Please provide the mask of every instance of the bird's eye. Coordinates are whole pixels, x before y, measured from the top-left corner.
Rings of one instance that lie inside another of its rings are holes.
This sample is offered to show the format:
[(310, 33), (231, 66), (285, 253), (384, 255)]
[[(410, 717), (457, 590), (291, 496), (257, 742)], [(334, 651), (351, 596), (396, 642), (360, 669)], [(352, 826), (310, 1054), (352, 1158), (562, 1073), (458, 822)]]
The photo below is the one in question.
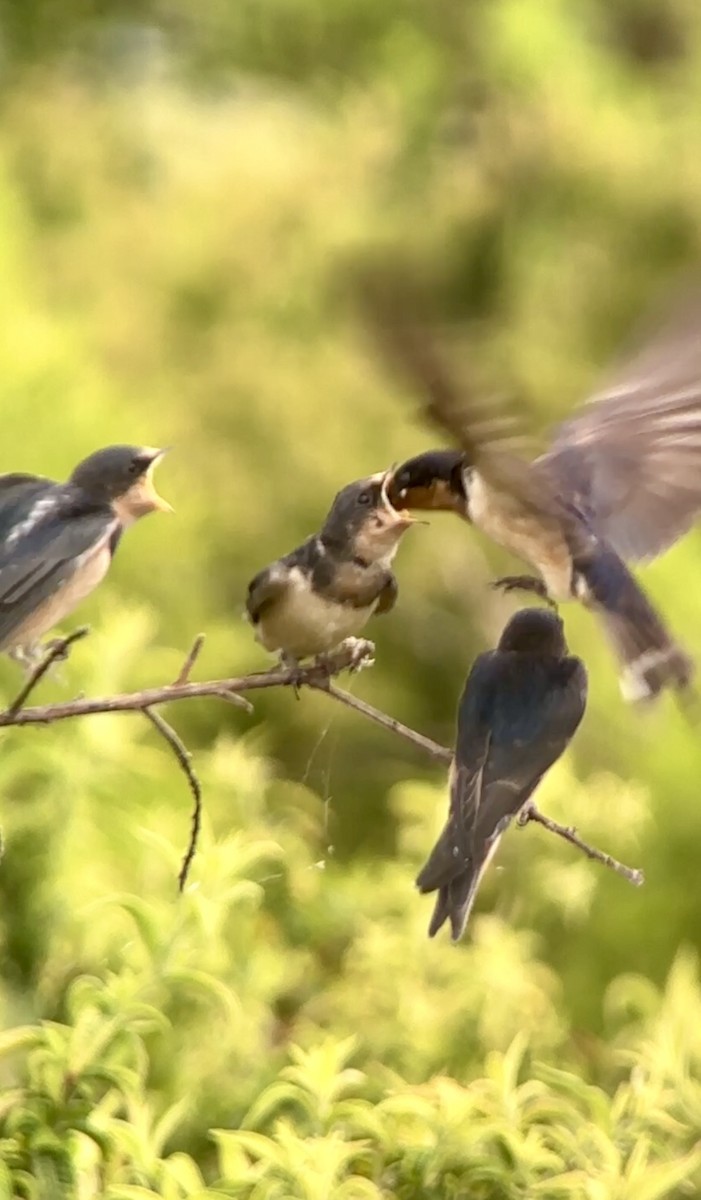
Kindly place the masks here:
[(358, 494), (358, 504), (365, 506), (371, 503), (372, 498), (371, 494), (368, 490), (364, 490)]
[(143, 468), (141, 463), (139, 459), (136, 458), (131, 460), (128, 469), (128, 474), (133, 477), (138, 476), (141, 472)]

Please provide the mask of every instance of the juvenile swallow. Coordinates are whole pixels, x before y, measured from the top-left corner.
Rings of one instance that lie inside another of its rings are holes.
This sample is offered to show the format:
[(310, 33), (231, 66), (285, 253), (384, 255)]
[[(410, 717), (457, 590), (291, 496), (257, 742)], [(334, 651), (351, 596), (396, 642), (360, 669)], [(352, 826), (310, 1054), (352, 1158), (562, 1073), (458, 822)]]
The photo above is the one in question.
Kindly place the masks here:
[(432, 938), (447, 920), (455, 942), (463, 933), (483, 875), (506, 828), (527, 803), (544, 775), (563, 753), (582, 720), (586, 706), (587, 676), (583, 662), (568, 654), (561, 618), (551, 611), (536, 608), (518, 611), (506, 626), (496, 649), (479, 656), (471, 668), (458, 708), (456, 747), (450, 773), (450, 806), (448, 823), (415, 883), (422, 893), (439, 892), (429, 929)]
[(170, 505), (156, 494), (151, 473), (165, 451), (153, 448), (118, 445), (99, 450), (78, 464), (66, 484), (27, 474), (0, 475), (0, 650), (23, 662), (32, 662), (40, 638), (76, 608), (104, 578), (123, 531), (138, 518), (155, 510), (172, 511)]
[(625, 562), (652, 560), (690, 529), (701, 509), (701, 304), (697, 298), (675, 314), (606, 388), (557, 429), (548, 451), (533, 460), (522, 457), (513, 419), (480, 404), (456, 383), (425, 324), (407, 316), (404, 302), (387, 302), (386, 295), (374, 316), (385, 352), (423, 394), (426, 414), (453, 437), (461, 449), (428, 451), (399, 466), (388, 489), (391, 502), (412, 508), (453, 510), (538, 571), (539, 578), (519, 574), (496, 582), (495, 586), (532, 591), (555, 604), (574, 597), (596, 613), (621, 664), (620, 685), (625, 699), (636, 701), (651, 699), (666, 688), (687, 689), (694, 671), (692, 660), (675, 641)]
[(398, 587), (390, 566), (403, 534), (415, 520), (406, 512), (399, 512), (389, 503), (386, 492), (387, 472), (348, 484), (336, 496), (321, 531), (256, 575), (249, 585), (246, 606), (257, 639), (268, 651), (279, 651), (284, 665), (295, 666), (304, 658), (326, 654), (346, 639), (358, 635), (372, 614), (389, 612), (397, 600)]

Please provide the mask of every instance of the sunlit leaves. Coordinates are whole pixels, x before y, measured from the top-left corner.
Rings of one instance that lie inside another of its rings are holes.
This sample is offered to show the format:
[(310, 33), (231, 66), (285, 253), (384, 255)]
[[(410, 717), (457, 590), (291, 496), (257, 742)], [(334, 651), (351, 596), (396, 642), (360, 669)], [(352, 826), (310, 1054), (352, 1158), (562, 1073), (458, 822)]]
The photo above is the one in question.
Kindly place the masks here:
[[(258, 696), (254, 719), (206, 701), (177, 711), (204, 784), (202, 842), (185, 896), (175, 884), (189, 826), (188, 799), (164, 749), (138, 717), (110, 716), (0, 737), (1, 818), (7, 851), (0, 868), (0, 1198), (308, 1200), (670, 1200), (701, 1194), (701, 992), (695, 960), (677, 947), (698, 942), (701, 742), (669, 705), (635, 721), (616, 696), (613, 663), (588, 614), (567, 611), (567, 636), (591, 667), (590, 711), (570, 755), (546, 779), (538, 803), (646, 870), (647, 886), (636, 892), (538, 829), (510, 830), (484, 882), (468, 936), (458, 948), (425, 938), (429, 906), (411, 884), (446, 809), (445, 779), (401, 744), (315, 696)], [(44, 697), (115, 691), (175, 676), (194, 631), (209, 635), (198, 668), (215, 674), (264, 665), (240, 612), (248, 577), (314, 529), (339, 484), (425, 446), (407, 397), (379, 368), (332, 285), (339, 260), (362, 241), (405, 236), (446, 269), (446, 309), (470, 339), (465, 368), (526, 396), (546, 426), (592, 385), (657, 277), (692, 259), (699, 241), (699, 26), (694, 0), (673, 0), (649, 26), (650, 5), (628, 0), (490, 0), (490, 4), (362, 0), (162, 0), (155, 6), (92, 5), (105, 33), (99, 70), (88, 54), (89, 4), (0, 3), (6, 66), (47, 52), (54, 65), (6, 80), (0, 138), (0, 365), (3, 383), (2, 467), (64, 476), (94, 446), (124, 438), (176, 445), (162, 484), (177, 513), (128, 531), (107, 582), (82, 610), (95, 632), (43, 688)], [(397, 715), (447, 742), (468, 661), (500, 632), (506, 613), (485, 586), (503, 558), (455, 522), (437, 520), (400, 551), (398, 609), (377, 626), (378, 666), (356, 686)], [(699, 653), (697, 550), (693, 537), (644, 575), (675, 631)], [(207, 78), (234, 85), (197, 95), (173, 82), (186, 58)], [(17, 690), (16, 668), (1, 664), (3, 694)]]

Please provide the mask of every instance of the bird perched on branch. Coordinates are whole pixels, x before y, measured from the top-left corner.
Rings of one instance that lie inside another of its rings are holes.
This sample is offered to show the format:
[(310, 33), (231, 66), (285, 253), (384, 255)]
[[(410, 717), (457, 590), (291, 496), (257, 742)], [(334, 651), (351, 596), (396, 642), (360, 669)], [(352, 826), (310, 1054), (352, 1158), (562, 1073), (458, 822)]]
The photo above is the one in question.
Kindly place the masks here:
[(447, 920), (455, 942), (464, 931), (481, 879), (506, 828), (525, 806), (546, 772), (564, 752), (582, 720), (586, 707), (587, 673), (580, 659), (568, 655), (561, 618), (551, 611), (534, 608), (518, 611), (508, 623), (495, 650), (479, 655), (469, 673), (458, 709), (456, 746), (450, 773), (450, 811), (446, 826), (416, 882), (421, 893), (439, 892), (429, 929), (432, 938)]
[(387, 499), (388, 472), (348, 484), (336, 496), (321, 531), (256, 575), (249, 585), (246, 606), (257, 639), (268, 651), (280, 651), (283, 664), (293, 667), (304, 658), (326, 654), (347, 638), (358, 636), (373, 613), (386, 613), (394, 606), (399, 590), (390, 566), (403, 533), (415, 522), (408, 512), (397, 511)]
[(701, 297), (687, 296), (613, 381), (557, 430), (548, 451), (531, 461), (524, 455), (514, 416), (480, 403), (455, 378), (413, 301), (411, 283), (387, 275), (365, 290), (366, 309), (385, 355), (423, 396), (425, 414), (453, 438), (459, 450), (431, 450), (404, 462), (396, 471), (388, 488), (391, 501), (411, 509), (453, 510), (536, 569), (539, 577), (513, 575), (494, 584), (507, 590), (524, 589), (557, 603), (574, 597), (597, 614), (621, 664), (620, 685), (625, 698), (635, 701), (654, 697), (666, 688), (686, 690), (693, 675), (693, 662), (678, 645), (625, 563), (654, 559), (690, 528), (701, 509)]
[(77, 607), (104, 578), (123, 531), (137, 519), (155, 510), (172, 511), (171, 506), (156, 493), (152, 479), (153, 469), (166, 451), (153, 448), (116, 445), (95, 452), (79, 464), (65, 484), (32, 475), (15, 473), (0, 476), (0, 651), (6, 651), (19, 661), (30, 664), (35, 656), (39, 639)]

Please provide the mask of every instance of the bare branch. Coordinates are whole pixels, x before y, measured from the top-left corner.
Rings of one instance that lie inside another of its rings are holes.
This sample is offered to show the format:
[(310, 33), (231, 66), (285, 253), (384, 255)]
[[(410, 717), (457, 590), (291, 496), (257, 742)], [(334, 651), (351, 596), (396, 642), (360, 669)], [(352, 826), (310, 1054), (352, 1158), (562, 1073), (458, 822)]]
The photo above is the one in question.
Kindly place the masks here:
[(335, 699), (372, 720), (386, 729), (397, 734), (418, 747), (437, 761), (447, 766), (452, 760), (452, 752), (444, 747), (400, 722), (396, 719), (327, 681), (326, 683), (310, 683), (312, 687), (325, 692)]
[(571, 826), (564, 826), (554, 821), (540, 812), (533, 804), (529, 804), (522, 812), (518, 819), (518, 824), (522, 827), (532, 821), (541, 825), (549, 831), (556, 834), (576, 847), (592, 860), (599, 862), (622, 876), (635, 886), (641, 886), (645, 880), (644, 872), (640, 869), (632, 868), (615, 859), (610, 855), (587, 843), (580, 838), (575, 828)]
[(205, 633), (198, 633), (188, 654), (174, 683), (176, 686), (188, 682), (192, 670), (205, 642)]
[(168, 722), (159, 714), (147, 707), (142, 710), (145, 717), (151, 722), (171, 748), (186, 777), (193, 796), (194, 804), (192, 818), (191, 835), (178, 878), (180, 893), (184, 890), (191, 864), (195, 856), (201, 823), (202, 805), (202, 792), (201, 785), (192, 764), (192, 756), (180, 737)]
[(235, 704), (251, 712), (251, 705), (240, 693), (275, 687), (298, 687), (302, 685), (324, 688), (330, 677), (350, 667), (357, 668), (357, 649), (343, 646), (322, 663), (292, 669), (279, 666), (268, 671), (237, 677), (194, 683), (189, 682), (150, 688), (135, 692), (95, 698), (80, 698), (68, 702), (24, 708), (18, 706), (18, 700), (23, 704), (27, 694), (26, 687), (9, 708), (0, 714), (0, 728), (5, 727), (53, 723), (59, 721), (103, 713), (142, 711), (146, 708), (176, 701), (206, 697), (215, 697)]
[[(302, 685), (320, 691), (410, 742), (436, 761), (447, 766), (453, 760), (451, 751), (335, 685), (331, 679), (345, 669), (356, 670), (372, 661), (373, 643), (350, 639), (322, 661), (303, 667), (288, 668), (282, 666), (244, 676), (193, 683), (189, 681), (189, 675), (202, 647), (204, 635), (198, 635), (174, 684), (94, 699), (79, 698), (69, 702), (24, 708), (26, 700), (54, 661), (65, 656), (69, 646), (89, 631), (81, 628), (52, 645), (47, 655), (33, 672), (16, 698), (0, 716), (0, 728), (45, 724), (102, 713), (142, 712), (168, 742), (187, 778), (194, 800), (191, 836), (179, 876), (180, 890), (184, 887), (196, 850), (202, 811), (201, 786), (191, 764), (189, 751), (170, 725), (153, 710), (154, 706), (182, 700), (211, 697), (232, 703), (252, 713), (252, 704), (241, 694), (269, 688), (290, 687), (297, 691)], [(562, 825), (543, 815), (530, 803), (518, 818), (521, 826), (533, 821), (572, 844), (587, 856), (620, 874), (636, 887), (644, 882), (644, 871), (626, 866), (608, 854), (584, 842), (573, 827)]]
[(66, 659), (69, 647), (75, 642), (85, 637), (89, 632), (89, 627), (83, 626), (69, 634), (50, 643), (44, 656), (30, 674), (21, 690), (3, 715), (12, 716), (18, 713), (35, 688), (56, 661)]

